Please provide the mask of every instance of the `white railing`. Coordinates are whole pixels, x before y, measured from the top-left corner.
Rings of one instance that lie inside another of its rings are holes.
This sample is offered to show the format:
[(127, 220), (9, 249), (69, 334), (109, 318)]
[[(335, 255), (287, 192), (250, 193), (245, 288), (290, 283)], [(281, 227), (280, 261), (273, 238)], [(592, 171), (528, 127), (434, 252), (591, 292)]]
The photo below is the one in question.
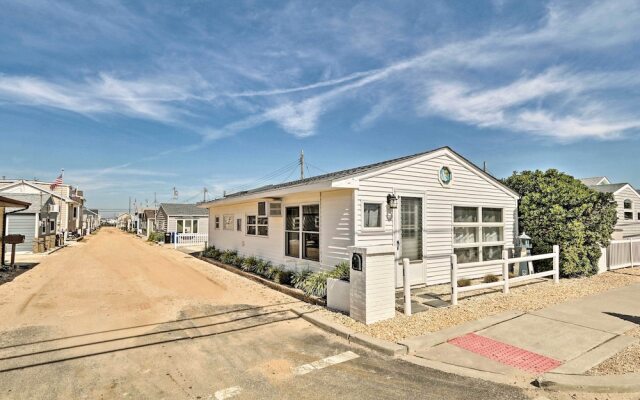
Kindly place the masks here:
[[(458, 278), (460, 270), (467, 269), (471, 267), (464, 264), (461, 269), (458, 263), (456, 254), (451, 255), (452, 266), (451, 271), (451, 304), (455, 306), (458, 302), (458, 294), (464, 292), (479, 290), (502, 286), (504, 294), (508, 294), (510, 284), (549, 276), (553, 276), (554, 283), (559, 283), (559, 246), (554, 245), (552, 253), (530, 256), (512, 258), (508, 258), (508, 251), (503, 249), (502, 256), (502, 260), (498, 262), (487, 262), (482, 264), (490, 264), (495, 265), (501, 262), (502, 266), (502, 279), (496, 282), (484, 283), (461, 287), (458, 286)], [(524, 262), (530, 262), (545, 259), (553, 259), (553, 268), (552, 270), (509, 278), (509, 265)], [(473, 263), (472, 267), (477, 265)]]
[(608, 262), (608, 269), (610, 270), (622, 268), (631, 267), (640, 262), (640, 239), (629, 239), (625, 240), (612, 240), (607, 250)]
[(189, 246), (202, 244), (203, 245), (208, 242), (208, 234), (204, 233), (175, 233), (174, 247), (176, 248), (180, 246)]

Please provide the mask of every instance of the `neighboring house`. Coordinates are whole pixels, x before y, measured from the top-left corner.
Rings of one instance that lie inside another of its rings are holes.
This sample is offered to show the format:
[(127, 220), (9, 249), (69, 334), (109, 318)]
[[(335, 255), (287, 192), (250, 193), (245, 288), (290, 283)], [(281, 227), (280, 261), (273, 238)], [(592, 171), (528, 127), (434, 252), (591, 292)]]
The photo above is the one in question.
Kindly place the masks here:
[(627, 183), (612, 183), (605, 177), (596, 177), (592, 178), (579, 179), (590, 188), (600, 192), (612, 193), (617, 205), (617, 214), (618, 220), (615, 227), (614, 238), (617, 239), (625, 238), (640, 237), (640, 193)]
[(402, 286), (402, 258), (410, 258), (410, 284), (437, 284), (450, 282), (451, 255), (456, 254), (461, 267), (470, 272), (464, 276), (480, 277), (489, 273), (500, 274), (502, 249), (512, 249), (517, 232), (517, 214), (518, 194), (449, 148), (439, 149), (369, 165), (286, 183), (267, 186), (226, 196), (200, 205), (210, 211), (209, 243), (220, 249), (236, 250), (244, 256), (255, 256), (295, 269), (328, 270), (340, 262), (349, 260), (348, 246), (362, 247), (391, 244), (396, 250), (396, 287)]
[(59, 218), (56, 229), (57, 233), (64, 233), (65, 237), (70, 232), (78, 235), (82, 234), (82, 211), (85, 201), (84, 196), (82, 191), (67, 184), (63, 184), (57, 185), (52, 191), (50, 188), (52, 183), (43, 181), (31, 180), (6, 179), (0, 181), (0, 193), (30, 192), (35, 188), (59, 196), (54, 199), (55, 203), (59, 208)]
[(144, 236), (148, 238), (151, 233), (156, 231), (156, 217), (157, 209), (145, 209), (138, 213), (139, 223), (140, 228), (139, 229), (139, 234)]
[(93, 209), (83, 208), (83, 214), (82, 227), (84, 234), (89, 234), (95, 230), (100, 226), (100, 217), (98, 209)]
[(131, 215), (127, 213), (124, 213), (119, 215), (116, 219), (116, 223), (115, 224), (118, 228), (123, 230), (130, 231), (132, 228), (132, 219)]
[(31, 204), (23, 201), (17, 200), (2, 196), (0, 196), (0, 266), (5, 265), (5, 250), (7, 250), (5, 244), (5, 222), (6, 218), (11, 213), (26, 209), (31, 206)]
[(195, 204), (161, 203), (158, 209), (156, 220), (156, 227), (158, 231), (169, 233), (207, 233), (209, 220), (207, 210), (200, 208)]
[(16, 251), (24, 253), (39, 253), (55, 247), (56, 243), (56, 222), (58, 218), (57, 208), (55, 207), (54, 196), (43, 193), (37, 194), (23, 194), (13, 193), (5, 196), (24, 203), (31, 203), (28, 208), (6, 215), (4, 230), (6, 235), (17, 234), (25, 236), (25, 242), (16, 246)]
[(69, 207), (74, 205), (75, 203), (72, 199), (64, 196), (54, 191), (49, 190), (49, 187), (45, 188), (41, 185), (36, 184), (31, 181), (20, 180), (8, 183), (0, 184), (0, 195), (5, 196), (12, 197), (12, 195), (31, 194), (47, 196), (51, 196), (53, 200), (54, 204), (53, 208), (57, 216), (55, 223), (55, 232), (59, 234), (63, 234), (67, 225), (65, 216)]

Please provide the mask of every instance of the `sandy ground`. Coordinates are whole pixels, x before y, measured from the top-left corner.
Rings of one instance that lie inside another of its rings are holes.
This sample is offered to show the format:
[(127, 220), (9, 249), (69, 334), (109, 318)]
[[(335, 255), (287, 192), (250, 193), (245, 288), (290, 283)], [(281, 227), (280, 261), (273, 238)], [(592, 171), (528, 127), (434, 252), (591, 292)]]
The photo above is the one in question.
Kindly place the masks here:
[(33, 270), (2, 286), (0, 293), (0, 331), (35, 325), (51, 326), (68, 334), (130, 326), (173, 319), (177, 313), (186, 307), (212, 303), (220, 305), (233, 304), (263, 305), (278, 302), (290, 302), (290, 298), (247, 281), (237, 279), (200, 261), (173, 250), (155, 246), (113, 229), (103, 229), (100, 234), (89, 237), (70, 248), (63, 249), (48, 256)]

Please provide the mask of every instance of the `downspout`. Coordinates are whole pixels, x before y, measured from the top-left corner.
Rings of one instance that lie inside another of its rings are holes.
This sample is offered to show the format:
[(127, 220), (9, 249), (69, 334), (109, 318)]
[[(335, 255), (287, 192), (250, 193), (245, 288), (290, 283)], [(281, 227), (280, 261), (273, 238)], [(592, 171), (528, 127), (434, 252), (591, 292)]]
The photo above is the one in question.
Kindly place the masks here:
[(7, 221), (7, 215), (17, 213), (28, 209), (31, 206), (27, 206), (23, 208), (9, 212), (4, 212), (3, 217), (3, 223), (2, 228), (3, 226), (1, 237), (1, 248), (0, 263), (0, 267), (4, 266), (5, 264), (5, 233)]

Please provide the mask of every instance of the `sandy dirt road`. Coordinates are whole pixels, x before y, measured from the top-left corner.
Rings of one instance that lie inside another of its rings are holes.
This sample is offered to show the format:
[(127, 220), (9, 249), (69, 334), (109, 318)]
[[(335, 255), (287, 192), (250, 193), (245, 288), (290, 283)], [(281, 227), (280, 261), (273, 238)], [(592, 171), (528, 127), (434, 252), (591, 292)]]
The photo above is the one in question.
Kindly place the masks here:
[(493, 399), (524, 399), (532, 397), (518, 389), (460, 377), (420, 367), (398, 360), (384, 358), (325, 333), (301, 319), (290, 310), (298, 301), (172, 249), (155, 246), (114, 229), (105, 229), (83, 242), (45, 257), (41, 264), (0, 288), (0, 399), (210, 399), (227, 398), (250, 399), (404, 398)]

